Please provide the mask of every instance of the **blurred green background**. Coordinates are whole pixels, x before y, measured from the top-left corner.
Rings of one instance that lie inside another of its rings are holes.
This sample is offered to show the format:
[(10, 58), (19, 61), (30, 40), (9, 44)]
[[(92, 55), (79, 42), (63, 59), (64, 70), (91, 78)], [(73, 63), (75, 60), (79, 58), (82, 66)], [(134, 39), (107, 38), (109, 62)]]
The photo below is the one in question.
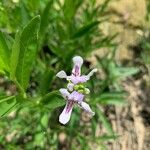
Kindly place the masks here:
[[(95, 149), (99, 150), (149, 150), (150, 134), (149, 106), (150, 74), (150, 0), (51, 0), (1, 0), (0, 3), (0, 118), (0, 149), (5, 150), (28, 150), (32, 149), (45, 150), (75, 150), (91, 150)], [(82, 70), (83, 74), (87, 74), (90, 69), (98, 68), (98, 73), (94, 75), (87, 85), (91, 92), (86, 99), (96, 114), (93, 119), (81, 110), (75, 107), (70, 122), (64, 126), (58, 122), (59, 115), (63, 109), (65, 102), (57, 90), (66, 86), (66, 82), (55, 77), (58, 71), (64, 70), (70, 75), (72, 67), (72, 58), (77, 55), (83, 56), (84, 64)]]

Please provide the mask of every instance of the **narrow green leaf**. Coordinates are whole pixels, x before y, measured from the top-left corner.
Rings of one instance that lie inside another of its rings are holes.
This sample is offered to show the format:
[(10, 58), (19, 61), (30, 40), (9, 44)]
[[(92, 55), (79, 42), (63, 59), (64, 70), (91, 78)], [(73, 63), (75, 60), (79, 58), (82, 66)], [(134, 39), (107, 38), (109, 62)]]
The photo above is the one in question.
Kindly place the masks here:
[(101, 6), (99, 12), (100, 14), (104, 12), (108, 6), (108, 5), (111, 0), (105, 0)]
[(42, 74), (40, 83), (39, 88), (39, 90), (40, 94), (45, 95), (43, 94), (47, 94), (53, 80), (54, 75), (54, 71), (49, 68), (46, 68), (45, 72)]
[(119, 67), (118, 69), (119, 73), (118, 74), (122, 75), (124, 77), (130, 76), (135, 74), (139, 72), (139, 69), (134, 67)]
[(126, 93), (120, 92), (116, 92), (112, 93), (104, 93), (102, 94), (93, 101), (93, 103), (96, 103), (94, 104), (98, 103), (106, 105), (120, 105), (118, 106), (122, 105), (126, 105), (127, 104), (127, 100), (126, 102), (125, 97), (128, 95)]
[(11, 61), (10, 68), (10, 77), (13, 81), (15, 79), (16, 71), (18, 63), (19, 56), (20, 50), (20, 35), (21, 37), (20, 32), (17, 32), (16, 34), (14, 43), (12, 47), (12, 51), (10, 61)]
[[(29, 22), (27, 26), (25, 26), (23, 30), (20, 34), (19, 36), (19, 33), (17, 33), (16, 38), (14, 42), (11, 58), (11, 63), (12, 63), (11, 67), (12, 73), (11, 73), (13, 78), (15, 76), (20, 85), (25, 89), (27, 88), (30, 75), (31, 69), (32, 69), (32, 65), (35, 59), (37, 51), (37, 45), (38, 33), (40, 25), (40, 16), (36, 16)], [(13, 62), (14, 61), (16, 62)]]
[(104, 93), (100, 95), (100, 99), (107, 98), (123, 98), (127, 96), (127, 93), (123, 92), (110, 92), (108, 93)]
[(123, 99), (111, 98), (107, 98), (105, 99), (101, 99), (99, 100), (100, 104), (109, 105), (115, 105), (120, 106), (125, 105), (128, 103)]
[(89, 24), (85, 25), (78, 30), (73, 36), (73, 38), (78, 38), (88, 33), (89, 31), (100, 23), (99, 21), (95, 21), (91, 22)]
[(11, 111), (13, 110), (13, 109), (17, 104), (16, 98), (13, 96), (9, 96), (11, 97), (6, 97), (2, 99), (0, 99), (0, 117), (1, 117), (7, 114)]
[(29, 11), (27, 9), (25, 4), (23, 3), (25, 2), (21, 2), (20, 4), (20, 8), (21, 18), (22, 23), (21, 23), (23, 26), (26, 25), (26, 24), (29, 20)]
[(45, 104), (45, 108), (46, 107), (49, 109), (54, 109), (58, 107), (63, 106), (65, 103), (65, 101), (62, 97), (62, 95), (61, 97), (58, 91), (54, 91), (52, 92), (51, 92), (47, 94), (41, 99), (41, 102), (44, 106)]
[(5, 70), (9, 72), (9, 65), (10, 51), (6, 42), (6, 38), (5, 38), (3, 33), (0, 31), (0, 69), (5, 71)]
[(53, 0), (49, 0), (49, 1), (44, 10), (41, 16), (41, 20), (40, 33), (42, 35), (44, 35), (45, 31), (46, 31), (49, 24), (49, 19), (52, 14), (50, 14), (52, 8), (53, 2)]
[(114, 140), (118, 138), (120, 136), (114, 135), (104, 135), (97, 138), (101, 141), (105, 141)]
[(76, 12), (78, 8), (77, 6), (76, 8), (76, 2), (79, 0), (73, 1), (75, 0), (65, 0), (63, 8), (64, 15), (67, 20), (67, 22), (70, 22), (73, 17), (74, 17)]

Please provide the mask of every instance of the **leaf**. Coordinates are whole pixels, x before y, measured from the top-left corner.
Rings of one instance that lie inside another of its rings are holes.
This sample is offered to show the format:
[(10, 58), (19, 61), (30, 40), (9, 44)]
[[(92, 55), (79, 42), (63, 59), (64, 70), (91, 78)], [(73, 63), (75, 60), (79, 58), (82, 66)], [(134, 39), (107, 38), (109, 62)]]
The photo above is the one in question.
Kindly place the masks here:
[[(53, 0), (49, 0), (49, 1), (46, 6), (43, 12), (42, 11), (41, 19), (40, 34), (40, 40), (39, 47), (40, 49), (42, 45), (45, 37), (45, 33), (48, 31), (48, 27), (50, 22), (50, 19), (54, 18), (54, 13), (52, 12)], [(53, 18), (52, 16), (53, 14)]]
[(95, 21), (91, 22), (89, 24), (85, 25), (78, 30), (73, 36), (73, 38), (78, 38), (88, 33), (89, 31), (100, 23), (99, 21)]
[(118, 106), (122, 105), (126, 105), (127, 104), (127, 100), (126, 102), (125, 98), (127, 95), (127, 93), (123, 92), (112, 92), (108, 93), (104, 93), (99, 96), (98, 95), (92, 103), (94, 104), (101, 103), (99, 104), (110, 105), (120, 105)]
[(41, 132), (35, 134), (34, 136), (34, 140), (33, 145), (41, 147), (43, 147), (45, 142), (45, 138), (43, 137), (45, 137), (44, 132), (41, 131)]
[(125, 97), (128, 95), (126, 93), (122, 92), (116, 92), (112, 93), (104, 93), (99, 96), (101, 97), (97, 97), (94, 102), (96, 105), (97, 102), (101, 104), (110, 105), (126, 105), (127, 104), (127, 100), (126, 102)]
[(49, 119), (49, 115), (46, 113), (44, 114), (42, 115), (44, 116), (42, 116), (40, 121), (42, 126), (45, 128), (47, 128)]
[(32, 69), (32, 65), (35, 59), (37, 51), (37, 44), (38, 34), (40, 23), (40, 16), (36, 16), (29, 22), (27, 26), (26, 25), (21, 33), (17, 33), (16, 36), (13, 47), (11, 57), (11, 75), (13, 78), (15, 77), (22, 87), (25, 89), (27, 88), (30, 75), (31, 69)]
[(20, 32), (17, 32), (15, 36), (15, 40), (14, 43), (12, 47), (12, 52), (10, 60), (11, 61), (10, 68), (10, 78), (13, 80), (15, 78), (17, 66), (18, 64), (19, 55), (20, 51), (20, 35), (21, 37)]
[(67, 23), (71, 21), (76, 14), (76, 13), (78, 9), (80, 5), (81, 7), (81, 5), (84, 0), (81, 1), (79, 0), (74, 1), (76, 0), (65, 0), (63, 7), (63, 9), (64, 15), (67, 20), (66, 19)]
[(24, 3), (25, 2), (21, 2), (20, 4), (20, 8), (21, 18), (22, 23), (21, 23), (23, 26), (27, 24), (25, 23), (29, 21), (29, 12), (26, 7)]
[(63, 106), (65, 103), (65, 101), (62, 97), (62, 95), (61, 97), (58, 91), (54, 91), (52, 92), (51, 92), (47, 94), (41, 99), (41, 103), (46, 107), (49, 109), (54, 109), (58, 107)]
[(105, 0), (101, 6), (99, 12), (99, 14), (101, 14), (107, 9), (108, 5), (111, 0)]
[(94, 119), (91, 123), (92, 135), (94, 138), (95, 136), (96, 131), (97, 123)]
[(139, 72), (139, 69), (134, 67), (119, 67), (118, 70), (120, 74), (124, 77), (130, 76), (135, 74)]
[(126, 94), (128, 93), (122, 92), (112, 92), (108, 93), (104, 93), (100, 95), (100, 99), (107, 98), (123, 98), (128, 95)]
[(99, 110), (98, 108), (97, 113), (99, 117), (100, 122), (101, 121), (103, 125), (106, 129), (110, 135), (113, 135), (114, 133), (110, 123), (109, 122), (106, 117), (100, 109)]
[(98, 101), (102, 104), (109, 105), (119, 105), (120, 106), (125, 105), (128, 103), (123, 99), (117, 99), (113, 98), (109, 98), (107, 99), (100, 99), (100, 101)]
[(39, 88), (39, 90), (40, 94), (44, 95), (45, 93), (46, 95), (50, 87), (53, 80), (54, 75), (54, 71), (49, 68), (46, 68), (44, 73), (42, 74), (40, 83)]
[(17, 104), (17, 102), (15, 96), (11, 96), (7, 97), (0, 99), (0, 117), (4, 116), (5, 115), (11, 111), (12, 111), (12, 110)]
[(41, 21), (40, 32), (42, 36), (46, 31), (49, 24), (49, 19), (52, 14), (50, 14), (52, 8), (53, 2), (53, 0), (49, 0), (49, 1), (44, 10), (41, 16)]
[(5, 35), (0, 31), (0, 70), (5, 70), (3, 71), (7, 70), (5, 71), (9, 72), (9, 60), (10, 56), (9, 55), (10, 51), (7, 44), (5, 39), (7, 39), (3, 36)]
[(114, 135), (104, 135), (97, 138), (101, 141), (103, 141), (115, 140), (120, 136)]

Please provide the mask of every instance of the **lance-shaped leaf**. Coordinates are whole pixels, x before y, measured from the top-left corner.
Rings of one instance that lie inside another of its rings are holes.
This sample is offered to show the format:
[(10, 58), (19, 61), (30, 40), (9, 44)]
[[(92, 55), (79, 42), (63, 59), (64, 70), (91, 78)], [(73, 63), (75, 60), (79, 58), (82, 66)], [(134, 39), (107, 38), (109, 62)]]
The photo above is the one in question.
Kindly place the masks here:
[(125, 99), (127, 95), (127, 93), (119, 92), (114, 92), (112, 93), (104, 93), (102, 94), (98, 97), (97, 97), (93, 103), (96, 103), (94, 104), (98, 103), (106, 105), (126, 105), (127, 103), (127, 101)]
[(11, 59), (11, 76), (14, 81), (16, 79), (25, 90), (27, 88), (30, 75), (31, 69), (32, 69), (32, 65), (35, 59), (37, 51), (37, 43), (38, 35), (40, 24), (40, 16), (36, 16), (24, 27), (23, 31), (16, 34), (16, 36), (12, 50)]
[(9, 62), (10, 54), (9, 56), (10, 52), (10, 51), (7, 44), (5, 39), (7, 39), (3, 36), (5, 35), (0, 31), (0, 70), (3, 71), (8, 71), (9, 73)]
[(46, 68), (46, 69), (42, 75), (42, 77), (39, 83), (39, 93), (42, 95), (47, 94), (51, 84), (52, 84), (52, 82), (54, 78), (54, 71), (52, 69)]
[(95, 21), (91, 22), (86, 25), (85, 25), (79, 29), (78, 30), (73, 36), (73, 38), (79, 38), (85, 35), (86, 34), (92, 29), (100, 23), (100, 21)]

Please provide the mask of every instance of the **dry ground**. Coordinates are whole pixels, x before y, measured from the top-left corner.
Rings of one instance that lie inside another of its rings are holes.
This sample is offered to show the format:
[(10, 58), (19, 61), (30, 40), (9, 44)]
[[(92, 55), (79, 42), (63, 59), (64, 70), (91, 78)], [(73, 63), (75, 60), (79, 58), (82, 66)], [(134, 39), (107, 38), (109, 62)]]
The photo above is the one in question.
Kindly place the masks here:
[[(130, 94), (128, 98), (129, 105), (124, 107), (119, 107), (113, 108), (113, 114), (111, 109), (108, 116), (110, 118), (113, 128), (121, 137), (116, 141), (108, 144), (109, 146), (109, 150), (149, 150), (150, 148), (150, 99), (149, 101), (150, 93), (150, 88), (146, 84), (145, 76), (149, 78), (146, 74), (138, 79), (129, 79), (123, 83), (126, 91)], [(146, 8), (146, 0), (118, 0), (117, 2), (115, 1), (110, 4), (110, 12), (112, 12), (112, 17), (110, 23), (106, 23), (104, 26), (104, 32), (108, 33), (117, 31), (119, 34), (118, 39), (117, 39), (120, 44), (117, 54), (117, 60), (133, 60), (133, 51), (129, 50), (129, 47), (135, 45), (143, 34), (142, 28), (150, 25), (145, 22)], [(100, 54), (99, 50), (96, 52)]]

